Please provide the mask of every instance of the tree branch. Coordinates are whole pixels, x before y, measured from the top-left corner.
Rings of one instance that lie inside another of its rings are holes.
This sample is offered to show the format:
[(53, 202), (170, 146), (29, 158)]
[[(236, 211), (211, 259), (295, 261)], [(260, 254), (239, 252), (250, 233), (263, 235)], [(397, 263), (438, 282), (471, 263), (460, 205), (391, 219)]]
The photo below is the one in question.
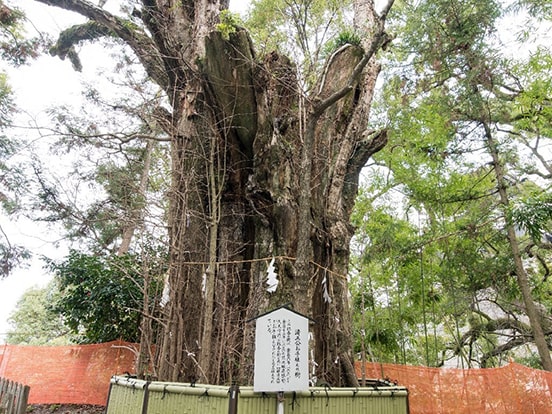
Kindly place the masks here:
[(164, 67), (163, 60), (155, 44), (145, 33), (145, 32), (132, 22), (113, 15), (101, 8), (85, 0), (35, 0), (41, 3), (52, 6), (75, 12), (103, 26), (130, 46), (136, 54), (148, 73), (164, 90), (168, 90), (169, 86), (169, 81)]
[[(385, 20), (395, 0), (389, 0), (381, 14), (375, 20), (376, 30), (369, 44), (368, 48), (361, 59), (353, 70), (347, 83), (342, 88), (337, 90), (332, 94), (326, 98), (318, 101), (312, 108), (312, 114), (314, 118), (318, 118), (324, 111), (352, 91), (356, 82), (367, 65), (380, 48), (390, 40), (390, 38), (384, 29)], [(332, 58), (330, 58), (327, 64), (331, 64)], [(339, 53), (338, 49), (335, 53)], [(320, 89), (322, 91), (323, 84)]]
[[(518, 333), (514, 338), (524, 338), (523, 342), (516, 345), (517, 346), (530, 341), (533, 339), (530, 326), (520, 321), (509, 318), (500, 318), (496, 319), (490, 319), (486, 322), (476, 325), (463, 334), (453, 350), (455, 354), (459, 354), (462, 347), (466, 345), (468, 342), (472, 342), (479, 338), (482, 334), (491, 333), (496, 333), (496, 331), (507, 330), (511, 330)], [(493, 356), (499, 355), (500, 353), (513, 348), (514, 346), (508, 347), (503, 345), (499, 345), (487, 353), (488, 354), (487, 359)], [(502, 351), (498, 352), (499, 347)]]
[(53, 56), (57, 56), (63, 60), (68, 57), (72, 64), (74, 69), (80, 72), (82, 69), (82, 65), (76, 52), (74, 46), (85, 40), (94, 40), (111, 34), (111, 31), (106, 27), (93, 21), (90, 21), (84, 24), (73, 26), (61, 32), (55, 45), (50, 50), (50, 54)]

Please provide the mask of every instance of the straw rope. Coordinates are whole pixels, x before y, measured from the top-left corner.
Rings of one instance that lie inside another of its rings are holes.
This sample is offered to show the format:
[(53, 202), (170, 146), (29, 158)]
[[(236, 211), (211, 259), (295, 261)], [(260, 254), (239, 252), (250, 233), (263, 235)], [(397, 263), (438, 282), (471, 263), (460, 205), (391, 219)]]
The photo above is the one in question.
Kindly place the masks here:
[[(215, 265), (240, 264), (244, 263), (267, 262), (273, 259), (293, 261), (298, 260), (294, 257), (280, 255), (282, 256), (273, 256), (261, 258), (242, 260), (216, 261)], [(310, 261), (309, 263), (322, 270), (328, 273), (329, 275), (340, 278), (344, 280), (348, 280), (347, 275), (343, 275), (313, 261)], [(209, 262), (201, 261), (194, 261), (182, 262), (181, 260), (180, 264), (185, 265), (196, 265), (207, 266), (211, 264)]]

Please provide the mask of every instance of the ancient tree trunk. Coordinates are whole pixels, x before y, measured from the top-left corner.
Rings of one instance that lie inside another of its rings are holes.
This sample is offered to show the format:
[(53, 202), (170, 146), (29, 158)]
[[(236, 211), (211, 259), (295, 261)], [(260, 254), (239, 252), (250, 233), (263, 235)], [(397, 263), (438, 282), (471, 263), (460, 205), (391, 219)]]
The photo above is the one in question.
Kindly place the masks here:
[[(164, 310), (163, 340), (157, 345), (159, 378), (172, 381), (251, 382), (253, 370), (252, 325), (247, 320), (278, 305), (288, 304), (313, 319), (315, 377), (334, 385), (357, 385), (353, 368), (351, 322), (347, 293), (349, 245), (353, 230), (348, 222), (358, 186), (359, 171), (370, 156), (386, 144), (386, 133), (368, 131), (368, 118), (378, 67), (373, 58), (385, 39), (383, 22), (392, 0), (381, 17), (375, 15), (373, 1), (355, 1), (355, 12), (359, 14), (359, 30), (367, 35), (361, 46), (346, 45), (331, 55), (312, 93), (303, 95), (292, 62), (275, 52), (257, 59), (247, 32), (239, 28), (226, 39), (216, 30), (217, 17), (228, 1), (200, 0), (182, 2), (143, 0), (142, 8), (133, 13), (134, 19), (141, 18), (145, 31), (82, 0), (38, 0), (79, 12), (108, 29), (132, 47), (153, 80), (165, 90), (173, 111), (158, 121), (172, 138), (172, 183), (168, 221), (170, 238), (169, 301)], [(273, 264), (278, 284), (267, 290), (267, 268)]]
[[(386, 141), (385, 133), (367, 133), (365, 126), (378, 67), (370, 64), (362, 81), (352, 82), (354, 71), (366, 56), (361, 48), (348, 45), (335, 52), (328, 63), (317, 89), (317, 101), (324, 103), (338, 90), (343, 95), (324, 108), (311, 104), (300, 94), (294, 68), (289, 59), (272, 53), (259, 65), (252, 60), (247, 34), (241, 30), (225, 41), (215, 32), (207, 40), (205, 68), (211, 100), (209, 104), (222, 126), (220, 148), (226, 148), (226, 185), (221, 197), (222, 211), (233, 212), (219, 223), (219, 280), (223, 280), (217, 290), (218, 302), (214, 313), (216, 332), (221, 337), (212, 342), (225, 346), (210, 351), (211, 357), (219, 360), (218, 367), (229, 362), (219, 380), (229, 381), (237, 376), (243, 382), (251, 379), (251, 341), (244, 340), (251, 328), (244, 321), (267, 309), (287, 303), (314, 319), (314, 358), (319, 370), (316, 377), (335, 384), (356, 384), (351, 351), (352, 341), (346, 279), (349, 254), (349, 243), (353, 233), (349, 220), (357, 189), (359, 171), (370, 155), (382, 148)], [(268, 264), (274, 259), (279, 280), (275, 293), (267, 293), (266, 276)], [(232, 366), (240, 368), (232, 375)], [(246, 335), (236, 334), (242, 328)], [(226, 247), (231, 241), (232, 249)]]

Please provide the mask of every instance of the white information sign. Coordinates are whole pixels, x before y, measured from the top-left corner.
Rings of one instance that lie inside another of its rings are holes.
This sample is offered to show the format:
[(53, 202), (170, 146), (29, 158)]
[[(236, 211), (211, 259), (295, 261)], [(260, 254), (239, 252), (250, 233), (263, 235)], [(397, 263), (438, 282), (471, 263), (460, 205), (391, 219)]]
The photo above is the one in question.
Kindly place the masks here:
[(254, 392), (279, 392), (308, 390), (308, 328), (309, 322), (308, 318), (286, 308), (280, 308), (276, 310), (259, 317), (256, 321), (255, 350), (254, 381)]

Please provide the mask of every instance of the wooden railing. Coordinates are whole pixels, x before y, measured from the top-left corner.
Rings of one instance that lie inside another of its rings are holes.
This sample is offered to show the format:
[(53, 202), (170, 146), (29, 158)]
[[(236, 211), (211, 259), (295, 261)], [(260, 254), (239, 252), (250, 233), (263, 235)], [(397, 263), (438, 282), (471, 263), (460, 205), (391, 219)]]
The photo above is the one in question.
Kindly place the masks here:
[(30, 388), (29, 386), (20, 384), (0, 377), (0, 414), (26, 414), (27, 404)]
[[(188, 384), (168, 382), (146, 381), (129, 377), (112, 377), (106, 410), (106, 414), (134, 414), (177, 413), (244, 414), (275, 413), (278, 407), (277, 403), (280, 396), (275, 393), (267, 393), (255, 392), (251, 386), (224, 386), (200, 384)], [(408, 391), (405, 387), (385, 384), (376, 386), (350, 388), (310, 387), (308, 391), (286, 392), (284, 396), (285, 413), (319, 414), (366, 413), (406, 414), (409, 410), (408, 401)]]

